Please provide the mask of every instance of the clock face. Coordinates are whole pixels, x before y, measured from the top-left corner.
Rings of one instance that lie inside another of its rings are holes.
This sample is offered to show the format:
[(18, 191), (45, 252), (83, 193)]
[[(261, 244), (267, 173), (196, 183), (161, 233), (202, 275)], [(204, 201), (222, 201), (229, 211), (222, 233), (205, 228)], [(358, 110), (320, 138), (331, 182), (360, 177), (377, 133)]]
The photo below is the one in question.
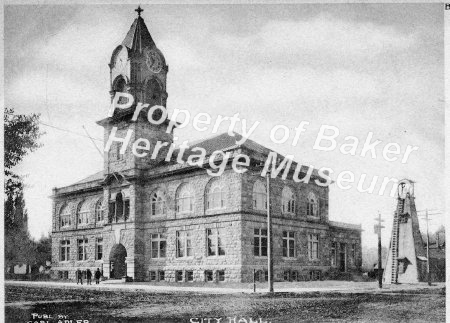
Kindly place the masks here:
[(157, 52), (153, 50), (150, 50), (146, 52), (146, 64), (149, 70), (154, 73), (158, 73), (162, 70), (163, 64), (162, 60), (160, 56)]

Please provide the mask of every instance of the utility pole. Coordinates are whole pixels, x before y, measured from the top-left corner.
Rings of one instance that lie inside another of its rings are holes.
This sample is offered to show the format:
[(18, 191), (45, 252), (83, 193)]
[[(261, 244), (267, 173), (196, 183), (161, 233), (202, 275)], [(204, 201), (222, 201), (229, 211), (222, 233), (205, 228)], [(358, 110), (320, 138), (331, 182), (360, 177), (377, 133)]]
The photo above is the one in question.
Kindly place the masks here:
[[(430, 221), (429, 217), (430, 215), (434, 215), (443, 214), (440, 212), (436, 212), (439, 210), (437, 209), (432, 210), (426, 209), (425, 210), (421, 210), (417, 212), (421, 212), (425, 211), (425, 219), (426, 223), (427, 239), (427, 277), (428, 285), (431, 286), (431, 280), (430, 263), (429, 244), (430, 244), (429, 233), (429, 221)], [(433, 211), (433, 213), (428, 213), (431, 211)]]
[(268, 239), (268, 290), (269, 294), (274, 292), (273, 283), (273, 251), (272, 236), (273, 238), (272, 229), (271, 207), (270, 198), (270, 170), (266, 173), (267, 185), (267, 217)]
[(385, 221), (381, 219), (381, 215), (379, 211), (378, 213), (378, 218), (374, 218), (377, 222), (377, 224), (375, 224), (374, 229), (375, 232), (378, 236), (378, 273), (377, 271), (378, 277), (378, 282), (379, 288), (382, 288), (382, 255), (381, 236), (381, 229), (385, 227), (380, 224)]
[(426, 209), (425, 212), (426, 225), (427, 237), (427, 277), (428, 285), (431, 286), (431, 281), (430, 268), (429, 249), (429, 228), (428, 209)]

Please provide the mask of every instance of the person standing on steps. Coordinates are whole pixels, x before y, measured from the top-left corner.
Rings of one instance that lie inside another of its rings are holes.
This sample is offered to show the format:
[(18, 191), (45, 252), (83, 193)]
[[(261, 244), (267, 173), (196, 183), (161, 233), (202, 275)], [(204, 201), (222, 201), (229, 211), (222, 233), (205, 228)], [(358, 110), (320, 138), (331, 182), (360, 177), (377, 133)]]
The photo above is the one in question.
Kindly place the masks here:
[(96, 284), (99, 284), (99, 281), (101, 277), (101, 273), (99, 269), (98, 267), (95, 273), (95, 280)]
[(87, 285), (91, 285), (92, 283), (91, 284), (92, 278), (92, 273), (89, 268), (88, 270), (87, 268), (86, 275), (87, 281)]
[(76, 276), (77, 282), (77, 286), (79, 282), (80, 282), (82, 286), (83, 282), (82, 271), (79, 269), (77, 269)]

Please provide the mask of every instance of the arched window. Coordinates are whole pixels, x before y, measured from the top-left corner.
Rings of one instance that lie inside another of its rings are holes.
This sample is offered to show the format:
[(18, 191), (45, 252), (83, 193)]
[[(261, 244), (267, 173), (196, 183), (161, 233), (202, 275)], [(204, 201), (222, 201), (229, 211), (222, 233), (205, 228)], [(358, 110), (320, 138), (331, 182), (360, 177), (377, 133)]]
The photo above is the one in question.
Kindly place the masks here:
[(207, 205), (206, 206), (207, 209), (211, 209), (224, 208), (225, 206), (225, 185), (219, 180), (213, 180), (213, 181), (209, 186), (207, 189), (206, 196)]
[(152, 216), (159, 215), (164, 215), (166, 212), (166, 199), (165, 195), (163, 191), (159, 189), (152, 193), (151, 198), (151, 214)]
[(120, 76), (119, 79), (118, 77), (114, 83), (114, 91), (119, 92), (127, 92), (126, 81), (123, 77)]
[(266, 210), (267, 208), (267, 201), (266, 188), (264, 184), (260, 181), (256, 181), (253, 187), (253, 208), (257, 210)]
[(71, 225), (71, 218), (70, 209), (68, 205), (65, 205), (65, 206), (61, 208), (60, 215), (60, 226), (63, 227), (67, 227)]
[(123, 221), (128, 219), (130, 211), (130, 202), (129, 191), (126, 189), (120, 192), (111, 194), (111, 199), (109, 203), (108, 223)]
[(116, 211), (116, 219), (118, 220), (123, 219), (124, 212), (124, 208), (123, 197), (122, 193), (118, 193), (116, 196), (116, 207), (115, 205)]
[(282, 194), (282, 212), (285, 213), (295, 213), (295, 197), (292, 191), (289, 187), (285, 186), (283, 189)]
[(104, 214), (103, 199), (99, 199), (96, 203), (95, 208), (95, 217), (97, 222), (102, 222), (104, 219)]
[(176, 201), (176, 212), (179, 213), (192, 212), (193, 210), (193, 206), (194, 196), (191, 187), (187, 184), (181, 184), (181, 185), (177, 192)]
[(310, 192), (308, 195), (307, 208), (307, 215), (310, 216), (318, 216), (318, 208), (317, 199), (314, 193)]
[(154, 78), (153, 78), (147, 82), (145, 90), (146, 102), (150, 104), (150, 106), (155, 105), (162, 105), (162, 87), (158, 81)]
[[(127, 87), (127, 82), (123, 76), (119, 76), (114, 82), (113, 86), (113, 90), (116, 92), (126, 93), (128, 92)], [(128, 98), (121, 96), (119, 99), (118, 103), (121, 104), (125, 104), (128, 102)]]
[(85, 225), (89, 224), (89, 205), (88, 201), (84, 201), (79, 208), (78, 215), (77, 214), (78, 221), (78, 225)]

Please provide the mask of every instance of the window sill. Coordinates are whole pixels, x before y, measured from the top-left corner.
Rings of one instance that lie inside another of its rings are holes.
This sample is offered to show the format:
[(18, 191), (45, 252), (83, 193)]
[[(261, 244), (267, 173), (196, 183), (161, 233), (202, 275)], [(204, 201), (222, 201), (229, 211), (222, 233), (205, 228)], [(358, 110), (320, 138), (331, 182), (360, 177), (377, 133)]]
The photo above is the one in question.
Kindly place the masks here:
[(295, 261), (298, 259), (295, 257), (282, 257), (283, 260), (290, 261)]
[(194, 214), (194, 211), (184, 211), (182, 212), (176, 212), (176, 216), (183, 215), (190, 215)]
[(227, 207), (223, 206), (225, 207), (223, 207), (207, 208), (206, 211), (218, 211), (227, 209)]
[(251, 208), (254, 210), (252, 211), (259, 212), (264, 213), (262, 212), (266, 213), (267, 211), (267, 209), (259, 209)]
[(167, 214), (151, 214), (149, 218), (151, 219), (154, 218), (162, 218), (167, 216)]

